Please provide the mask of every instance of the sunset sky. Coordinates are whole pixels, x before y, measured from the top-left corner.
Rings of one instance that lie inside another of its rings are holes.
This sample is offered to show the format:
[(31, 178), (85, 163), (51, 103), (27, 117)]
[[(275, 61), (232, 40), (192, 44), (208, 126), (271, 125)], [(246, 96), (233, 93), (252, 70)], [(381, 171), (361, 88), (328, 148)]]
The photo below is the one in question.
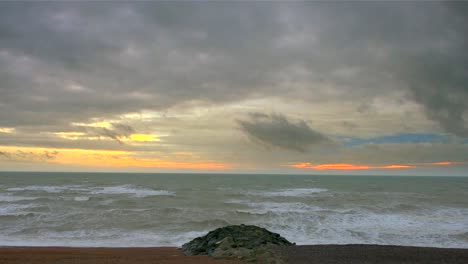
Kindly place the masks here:
[(293, 2), (104, 2), (0, 2), (0, 171), (41, 171), (236, 172), (270, 173), (351, 174), (468, 175), (468, 2)]

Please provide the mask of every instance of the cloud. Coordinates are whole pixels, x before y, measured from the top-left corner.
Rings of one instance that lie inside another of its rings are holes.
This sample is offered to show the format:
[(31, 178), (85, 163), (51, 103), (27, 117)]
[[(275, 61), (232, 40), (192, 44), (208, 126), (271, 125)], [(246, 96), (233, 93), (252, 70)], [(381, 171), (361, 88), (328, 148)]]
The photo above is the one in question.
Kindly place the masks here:
[[(279, 151), (258, 158), (258, 153), (239, 144), (244, 134), (263, 145), (296, 151), (287, 157), (309, 154), (310, 147), (326, 137), (315, 130), (355, 137), (377, 137), (383, 134), (420, 132), (438, 134), (446, 132), (461, 137), (467, 137), (468, 108), (467, 69), (467, 2), (439, 2), (422, 3), (406, 2), (223, 2), (217, 3), (183, 2), (67, 2), (32, 3), (0, 2), (0, 131), (0, 141), (12, 146), (46, 146), (59, 148), (118, 149), (142, 152), (154, 150), (170, 153), (190, 151), (206, 157), (252, 157), (252, 162), (269, 159), (279, 161), (286, 157)], [(131, 137), (132, 129), (147, 131), (162, 131), (165, 135), (158, 144), (115, 144), (112, 140), (91, 141), (87, 136), (92, 135), (121, 142)], [(182, 112), (187, 105), (206, 109), (187, 113), (194, 117), (170, 118), (152, 116), (139, 123), (122, 121), (119, 117), (128, 113)], [(72, 123), (89, 123), (94, 120), (116, 120), (115, 124), (129, 124), (127, 128), (117, 126), (84, 128), (77, 131)], [(360, 159), (391, 159), (399, 154), (386, 155), (383, 151), (367, 151)], [(314, 120), (313, 130), (303, 121), (294, 122), (282, 115), (265, 115), (258, 112), (279, 112), (305, 120)], [(242, 132), (232, 131), (231, 119), (247, 112), (258, 113), (237, 122)], [(211, 119), (203, 117), (213, 104), (223, 113)], [(85, 134), (73, 141), (56, 135), (61, 132)], [(444, 152), (462, 155), (467, 152), (452, 144)], [(273, 131), (285, 131), (285, 135), (298, 135), (297, 139), (285, 138)], [(362, 164), (360, 160), (350, 160), (349, 164)], [(415, 159), (429, 155), (421, 151)], [(353, 158), (353, 152), (341, 159)], [(15, 133), (5, 133), (5, 127)], [(316, 158), (327, 157), (322, 152)], [(220, 146), (227, 151), (220, 154)], [(422, 148), (419, 143), (411, 148)]]
[[(413, 74), (408, 77), (411, 98), (425, 106), (425, 110), (429, 118), (437, 122), (447, 132), (460, 137), (468, 137), (468, 71), (468, 56), (460, 49), (460, 54), (456, 55), (458, 58), (446, 58), (436, 54), (432, 54), (428, 53), (419, 58), (420, 62), (417, 69), (409, 74)], [(468, 39), (464, 42), (468, 43)]]
[(431, 133), (398, 133), (400, 134), (386, 135), (377, 137), (363, 138), (359, 138), (349, 137), (341, 138), (343, 141), (343, 145), (352, 147), (361, 145), (370, 144), (394, 144), (415, 143), (413, 144), (422, 143), (448, 143), (451, 139), (446, 135)]
[(330, 141), (327, 137), (319, 132), (313, 130), (305, 121), (301, 120), (296, 122), (290, 121), (284, 116), (280, 114), (274, 114), (268, 115), (261, 113), (251, 113), (248, 120), (238, 120), (237, 122), (240, 126), (241, 130), (248, 136), (256, 141), (264, 144), (268, 146), (272, 146), (294, 151), (305, 152), (309, 146)]
[(44, 151), (43, 155), (44, 155), (46, 159), (55, 159), (58, 154), (59, 156), (59, 152), (57, 151)]
[(53, 160), (60, 154), (59, 152), (54, 150), (50, 151), (46, 150), (41, 152), (25, 151), (20, 149), (19, 150), (13, 151), (0, 151), (0, 158), (2, 158), (11, 161), (48, 161)]
[(407, 49), (399, 48), (395, 53), (401, 61), (393, 71), (405, 81), (409, 91), (409, 98), (423, 105), (428, 117), (436, 122), (447, 132), (460, 137), (468, 137), (468, 55), (465, 51), (468, 43), (468, 32), (466, 28), (468, 21), (468, 3), (446, 2), (440, 8), (440, 16), (451, 18), (433, 23), (433, 30), (420, 23), (418, 28), (424, 28), (429, 34), (421, 32), (414, 36), (417, 40), (418, 46)]
[(88, 132), (89, 135), (94, 136), (100, 136), (109, 138), (114, 140), (121, 144), (123, 144), (123, 139), (128, 138), (133, 134), (136, 132), (134, 128), (125, 124), (111, 123), (110, 122), (109, 127), (96, 127), (90, 126), (85, 128)]
[[(0, 17), (0, 125), (11, 126), (50, 124), (61, 126), (75, 120), (84, 120), (98, 116), (108, 116), (147, 109), (164, 110), (179, 104), (196, 100), (208, 103), (222, 103), (243, 100), (257, 96), (275, 96), (300, 99), (311, 102), (326, 100), (355, 100), (358, 104), (399, 89), (408, 92), (408, 99), (421, 103), (429, 116), (450, 133), (461, 135), (466, 134), (466, 74), (465, 35), (466, 4), (426, 3), (265, 3), (191, 3), (139, 2), (27, 3), (1, 2)], [(79, 93), (69, 87), (85, 87), (87, 92)]]

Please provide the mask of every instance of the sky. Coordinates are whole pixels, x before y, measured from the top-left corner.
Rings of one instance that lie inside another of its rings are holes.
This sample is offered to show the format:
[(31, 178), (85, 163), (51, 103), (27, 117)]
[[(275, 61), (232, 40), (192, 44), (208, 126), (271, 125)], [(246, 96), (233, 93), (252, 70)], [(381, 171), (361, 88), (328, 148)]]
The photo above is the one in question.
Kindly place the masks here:
[(337, 174), (468, 175), (468, 2), (406, 1), (350, 2), (98, 2), (0, 2), (0, 171), (121, 171), (152, 172), (223, 172)]

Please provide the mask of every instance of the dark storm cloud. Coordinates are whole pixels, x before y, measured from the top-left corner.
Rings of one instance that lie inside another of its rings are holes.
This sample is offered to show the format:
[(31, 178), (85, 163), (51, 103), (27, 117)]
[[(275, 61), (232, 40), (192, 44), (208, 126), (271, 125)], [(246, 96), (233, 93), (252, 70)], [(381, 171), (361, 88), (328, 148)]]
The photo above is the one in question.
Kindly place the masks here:
[[(383, 95), (390, 90), (399, 90), (407, 93), (409, 99), (421, 104), (425, 109), (427, 117), (437, 122), (445, 131), (461, 137), (468, 137), (468, 56), (465, 51), (468, 44), (468, 2), (411, 2), (403, 3), (399, 2), (361, 3), (354, 2), (350, 4), (332, 3), (321, 6), (334, 21), (328, 19), (318, 39), (324, 44), (318, 47), (328, 55), (323, 56), (324, 61), (334, 66), (343, 65), (359, 67), (362, 74), (347, 79), (350, 94), (360, 94), (366, 99), (370, 98), (358, 91), (360, 86), (366, 92), (370, 92), (371, 97), (377, 92)], [(306, 8), (299, 17), (304, 17), (310, 10)], [(340, 79), (335, 76), (333, 81), (340, 84)], [(360, 107), (359, 111), (367, 111), (368, 107)], [(365, 101), (361, 106), (365, 106), (367, 102)]]
[[(425, 106), (425, 110), (429, 118), (437, 122), (448, 132), (461, 137), (468, 137), (468, 56), (464, 55), (460, 55), (461, 58), (457, 58), (458, 63), (452, 63), (442, 60), (438, 62), (434, 61), (429, 61), (425, 58), (420, 58), (421, 65), (415, 74), (408, 77), (408, 82), (411, 98)], [(434, 56), (434, 54), (429, 54), (426, 56)]]
[[(468, 137), (468, 55), (465, 51), (468, 46), (468, 30), (466, 26), (468, 22), (468, 2), (446, 2), (441, 8), (444, 12), (446, 19), (438, 21), (434, 35), (438, 37), (432, 39), (426, 38), (427, 43), (421, 44), (420, 49), (403, 50), (400, 65), (400, 71), (396, 71), (407, 83), (412, 99), (424, 105), (428, 117), (437, 122), (448, 132), (461, 137)], [(419, 30), (428, 30), (424, 25), (420, 25)], [(429, 26), (430, 21), (426, 21)]]
[(284, 116), (280, 114), (276, 114), (266, 115), (262, 113), (252, 113), (249, 120), (237, 120), (240, 127), (245, 134), (256, 141), (266, 145), (294, 151), (304, 152), (310, 145), (327, 142), (331, 141), (327, 137), (320, 133), (311, 129), (309, 125), (304, 121), (300, 120), (296, 122), (290, 121)]
[[(203, 102), (220, 103), (267, 96), (302, 99), (306, 101), (349, 100), (364, 103), (377, 96), (385, 96), (396, 90), (407, 93), (407, 98), (423, 105), (428, 117), (439, 123), (446, 131), (459, 136), (467, 136), (468, 91), (467, 87), (466, 18), (468, 3), (420, 2), (287, 3), (155, 2), (109, 2), (57, 3), (3, 2), (0, 7), (0, 126), (11, 127), (48, 125), (62, 127), (94, 117), (110, 116), (145, 109), (162, 110), (178, 104), (194, 100)], [(103, 131), (107, 136), (117, 138), (113, 131)]]

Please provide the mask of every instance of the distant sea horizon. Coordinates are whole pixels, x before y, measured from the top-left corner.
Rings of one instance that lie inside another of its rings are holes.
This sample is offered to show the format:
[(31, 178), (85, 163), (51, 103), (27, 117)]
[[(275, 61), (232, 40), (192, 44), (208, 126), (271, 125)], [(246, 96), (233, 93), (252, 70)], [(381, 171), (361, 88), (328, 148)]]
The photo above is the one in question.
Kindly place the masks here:
[(465, 174), (452, 172), (448, 174), (446, 173), (426, 173), (428, 172), (402, 174), (396, 173), (385, 173), (373, 171), (370, 172), (357, 170), (344, 171), (330, 172), (325, 170), (323, 171), (318, 170), (313, 172), (305, 170), (306, 171), (299, 171), (293, 172), (289, 171), (281, 172), (257, 171), (233, 171), (227, 170), (189, 171), (142, 171), (124, 170), (120, 171), (104, 170), (29, 170), (0, 170), (0, 174), (5, 173), (56, 173), (79, 174), (83, 173), (100, 174), (149, 174), (153, 175), (164, 174), (202, 175), (269, 175), (273, 176), (277, 175), (286, 176), (365, 176), (378, 177), (382, 176), (385, 177), (468, 177), (468, 173)]
[(217, 227), (234, 224), (251, 224), (261, 226), (278, 233), (297, 244), (368, 244), (468, 248), (468, 176), (430, 176), (338, 175), (276, 174), (266, 173), (247, 174), (235, 173), (203, 173), (97, 172), (23, 172), (1, 171), (0, 178), (0, 246), (114, 246), (121, 247), (144, 246), (178, 246)]

